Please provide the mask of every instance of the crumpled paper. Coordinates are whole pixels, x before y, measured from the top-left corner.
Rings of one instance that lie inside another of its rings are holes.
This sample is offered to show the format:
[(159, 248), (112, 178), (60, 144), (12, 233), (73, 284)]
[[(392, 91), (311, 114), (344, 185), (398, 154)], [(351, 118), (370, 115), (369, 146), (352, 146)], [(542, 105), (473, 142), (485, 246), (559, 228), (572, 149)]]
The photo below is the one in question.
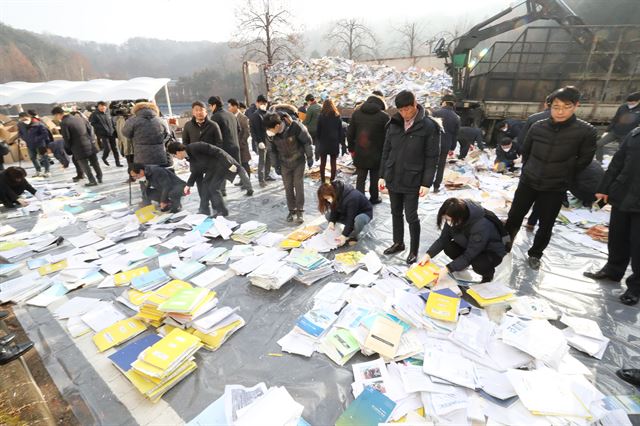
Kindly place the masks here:
[(301, 60), (275, 63), (266, 70), (269, 86), (269, 98), (275, 101), (300, 104), (307, 94), (312, 93), (318, 100), (329, 97), (342, 108), (354, 108), (357, 102), (366, 100), (374, 90), (382, 91), (389, 106), (393, 105), (396, 94), (403, 90), (410, 90), (415, 94), (418, 102), (426, 106), (439, 106), (442, 95), (450, 93), (451, 77), (442, 70), (426, 70), (413, 67), (401, 72), (387, 65), (373, 65), (358, 63), (347, 59), (335, 57), (325, 57), (320, 59)]

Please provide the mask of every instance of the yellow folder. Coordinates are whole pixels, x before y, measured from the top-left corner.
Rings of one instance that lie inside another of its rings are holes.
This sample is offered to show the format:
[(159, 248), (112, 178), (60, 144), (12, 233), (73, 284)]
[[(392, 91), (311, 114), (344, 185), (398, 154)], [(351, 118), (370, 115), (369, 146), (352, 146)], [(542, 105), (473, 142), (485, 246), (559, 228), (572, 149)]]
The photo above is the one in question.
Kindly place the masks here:
[(135, 214), (140, 224), (146, 223), (153, 219), (158, 213), (153, 204), (146, 206), (141, 208), (136, 211)]
[(144, 266), (144, 267), (133, 269), (125, 272), (119, 273), (114, 276), (114, 285), (119, 286), (125, 285), (130, 283), (133, 278), (137, 277), (149, 272), (148, 266)]
[(427, 316), (439, 320), (451, 322), (456, 322), (458, 318), (460, 298), (452, 297), (440, 294), (436, 292), (432, 291), (429, 294), (425, 307), (425, 312)]
[(146, 330), (146, 325), (140, 320), (133, 318), (129, 318), (117, 322), (103, 330), (97, 333), (93, 337), (93, 341), (96, 345), (99, 351), (101, 352), (125, 342)]
[(59, 262), (42, 266), (38, 268), (38, 271), (41, 276), (44, 276), (52, 273), (57, 272), (67, 267), (69, 265), (68, 264), (66, 259)]
[[(201, 347), (201, 342), (199, 338), (179, 329), (174, 329), (166, 336), (140, 354), (139, 359), (163, 371), (173, 367), (176, 361), (188, 353), (193, 353), (195, 348)], [(135, 361), (133, 367), (135, 368)]]
[(417, 288), (422, 288), (434, 282), (438, 279), (441, 269), (439, 266), (432, 262), (428, 262), (425, 266), (420, 266), (418, 263), (407, 271), (407, 276), (413, 283)]

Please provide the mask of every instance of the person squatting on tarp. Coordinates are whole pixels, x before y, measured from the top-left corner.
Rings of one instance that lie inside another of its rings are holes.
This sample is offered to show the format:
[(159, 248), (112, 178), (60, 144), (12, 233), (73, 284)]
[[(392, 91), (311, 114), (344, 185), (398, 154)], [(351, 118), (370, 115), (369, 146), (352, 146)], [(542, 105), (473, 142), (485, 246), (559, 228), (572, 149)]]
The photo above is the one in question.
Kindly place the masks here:
[(26, 191), (27, 191), (34, 195), (36, 194), (36, 191), (26, 179), (27, 173), (23, 168), (19, 167), (11, 166), (0, 172), (0, 202), (6, 207), (10, 209), (18, 207), (23, 207), (28, 206), (29, 202), (19, 197)]
[(188, 180), (186, 194), (196, 181), (201, 178), (203, 191), (206, 195), (207, 205), (205, 211), (200, 210), (201, 214), (212, 215), (208, 205), (210, 201), (214, 216), (220, 215), (228, 216), (229, 212), (226, 206), (220, 190), (221, 186), (220, 182), (225, 179), (232, 181), (239, 175), (247, 196), (253, 195), (251, 183), (246, 172), (237, 161), (221, 148), (204, 142), (193, 142), (187, 145), (177, 142), (173, 142), (168, 145), (168, 152), (181, 160), (187, 158), (189, 161), (191, 174)]
[(181, 210), (181, 199), (183, 195), (188, 195), (189, 191), (186, 183), (176, 175), (173, 169), (154, 165), (148, 165), (134, 164), (130, 172), (130, 176), (135, 180), (145, 179), (147, 183), (142, 193), (142, 199), (143, 205), (149, 205), (153, 201), (159, 202), (161, 211), (175, 213)]
[(373, 208), (366, 196), (352, 187), (352, 186), (339, 180), (335, 180), (330, 183), (321, 183), (317, 193), (318, 197), (318, 208), (320, 213), (324, 214), (329, 223), (328, 228), (334, 231), (336, 223), (342, 223), (344, 227), (341, 235), (337, 238), (336, 243), (341, 246), (348, 242), (351, 245), (357, 243), (359, 236), (363, 229), (373, 218)]
[(513, 172), (515, 171), (515, 160), (520, 156), (516, 145), (512, 139), (505, 137), (500, 140), (496, 148), (496, 157), (494, 163), (494, 169), (498, 172), (502, 172), (506, 171)]
[(419, 248), (420, 234), (420, 223), (417, 210), (419, 197), (426, 196), (433, 181), (436, 170), (440, 147), (439, 142), (439, 127), (433, 119), (426, 115), (423, 107), (417, 103), (414, 94), (409, 91), (401, 91), (395, 98), (397, 112), (388, 123), (379, 176), (379, 190), (388, 188), (391, 205), (393, 236), (393, 245), (385, 250), (383, 254), (390, 255), (405, 250), (403, 210), (409, 225), (410, 241), (410, 250), (406, 261), (410, 264), (416, 261)]
[(449, 198), (440, 207), (437, 217), (437, 224), (441, 231), (440, 237), (434, 242), (420, 261), (420, 265), (424, 265), (442, 251), (452, 260), (446, 267), (447, 271), (454, 272), (460, 271), (470, 266), (478, 274), (482, 276), (482, 282), (489, 282), (493, 280), (495, 269), (502, 261), (507, 252), (507, 243), (502, 239), (507, 233), (500, 221), (494, 213), (485, 209), (479, 204), (473, 201), (454, 198)]

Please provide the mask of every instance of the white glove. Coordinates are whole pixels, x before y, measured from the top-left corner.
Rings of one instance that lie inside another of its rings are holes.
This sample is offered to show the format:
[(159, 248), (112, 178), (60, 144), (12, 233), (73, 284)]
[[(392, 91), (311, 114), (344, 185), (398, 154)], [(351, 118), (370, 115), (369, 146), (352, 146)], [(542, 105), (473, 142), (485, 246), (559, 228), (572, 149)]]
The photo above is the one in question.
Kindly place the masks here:
[(229, 172), (230, 170), (233, 174), (234, 173), (237, 171), (237, 167), (236, 166), (232, 164), (229, 168)]
[(37, 190), (35, 194), (34, 195), (37, 200), (42, 201), (44, 198), (44, 192), (41, 190)]
[(262, 150), (266, 149), (266, 145), (262, 142), (261, 141), (258, 145), (258, 148)]

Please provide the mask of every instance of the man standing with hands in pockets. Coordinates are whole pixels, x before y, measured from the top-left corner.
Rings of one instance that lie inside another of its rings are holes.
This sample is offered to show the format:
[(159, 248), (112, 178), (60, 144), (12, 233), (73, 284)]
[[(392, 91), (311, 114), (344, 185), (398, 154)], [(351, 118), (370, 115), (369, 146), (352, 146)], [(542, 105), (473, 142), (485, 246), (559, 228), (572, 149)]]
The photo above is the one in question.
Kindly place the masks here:
[(393, 233), (393, 245), (385, 250), (384, 254), (391, 255), (405, 250), (404, 237), (403, 208), (409, 225), (410, 239), (410, 250), (406, 260), (409, 265), (417, 260), (420, 237), (420, 224), (417, 210), (419, 197), (426, 196), (433, 182), (440, 150), (438, 137), (439, 129), (436, 123), (426, 115), (423, 107), (417, 103), (413, 93), (405, 90), (396, 95), (395, 103), (398, 111), (388, 122), (380, 169), (380, 178), (378, 184), (380, 190), (388, 188), (391, 205)]

